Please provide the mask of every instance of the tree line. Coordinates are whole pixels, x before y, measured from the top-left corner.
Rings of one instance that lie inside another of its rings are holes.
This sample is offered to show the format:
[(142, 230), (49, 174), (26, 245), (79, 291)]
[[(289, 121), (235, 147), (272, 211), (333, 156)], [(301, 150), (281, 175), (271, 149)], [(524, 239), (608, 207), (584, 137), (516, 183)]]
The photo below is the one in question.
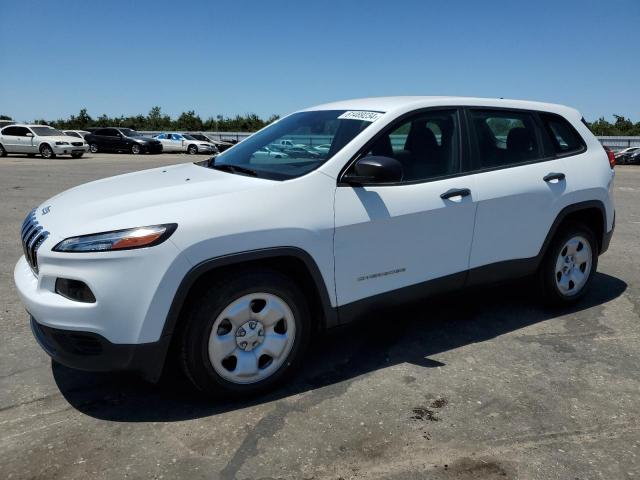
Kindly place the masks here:
[[(143, 131), (215, 131), (238, 132), (252, 132), (260, 129), (278, 119), (278, 115), (273, 115), (268, 118), (264, 119), (255, 114), (237, 115), (233, 117), (227, 117), (219, 115), (204, 120), (192, 110), (184, 112), (174, 119), (162, 112), (161, 107), (155, 106), (145, 115), (111, 117), (103, 114), (95, 118), (88, 114), (87, 110), (83, 108), (77, 115), (71, 115), (66, 119), (59, 119), (54, 121), (42, 119), (37, 119), (33, 123), (38, 124), (49, 125), (55, 128), (67, 130), (80, 130), (90, 128), (109, 126), (118, 126)], [(0, 119), (12, 120), (7, 115), (0, 115)]]
[[(255, 114), (237, 115), (233, 117), (227, 117), (220, 115), (203, 120), (193, 109), (182, 113), (175, 119), (162, 112), (161, 107), (155, 106), (146, 115), (110, 117), (104, 113), (96, 118), (91, 117), (85, 109), (81, 109), (78, 115), (72, 115), (68, 118), (49, 121), (43, 119), (35, 120), (34, 123), (48, 125), (61, 129), (84, 129), (93, 127), (112, 126), (119, 126), (144, 131), (162, 131), (166, 130), (187, 131), (251, 132), (256, 131), (278, 119), (279, 115), (273, 115), (266, 119), (262, 118)], [(613, 115), (615, 121), (611, 122), (602, 117), (593, 122), (586, 122), (590, 129), (596, 136), (640, 136), (640, 121), (635, 123), (622, 115)], [(0, 115), (0, 119), (11, 120), (10, 116)]]

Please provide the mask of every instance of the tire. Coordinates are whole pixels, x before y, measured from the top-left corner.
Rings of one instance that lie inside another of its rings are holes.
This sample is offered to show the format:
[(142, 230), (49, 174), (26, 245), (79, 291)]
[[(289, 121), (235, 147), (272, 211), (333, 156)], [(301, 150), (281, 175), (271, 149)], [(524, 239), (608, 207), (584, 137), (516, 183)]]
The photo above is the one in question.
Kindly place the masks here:
[(133, 144), (132, 146), (131, 144), (131, 149), (130, 149), (132, 154), (137, 155), (141, 153), (141, 147), (137, 144)]
[(98, 145), (94, 143), (91, 143), (90, 145), (90, 149), (91, 153), (98, 153), (99, 149), (98, 150)]
[(180, 358), (185, 374), (199, 390), (212, 397), (237, 398), (248, 398), (270, 389), (290, 375), (299, 365), (307, 348), (310, 335), (310, 313), (305, 297), (294, 281), (283, 274), (269, 270), (246, 270), (213, 282), (200, 293), (190, 309), (180, 341)]
[(43, 158), (48, 159), (52, 159), (56, 157), (56, 156), (51, 147), (47, 144), (43, 144), (40, 148), (39, 151)]
[(27, 157), (29, 158), (33, 158), (37, 155), (32, 153), (31, 154), (27, 154)]
[(7, 156), (7, 152), (5, 148), (4, 148), (2, 144), (0, 144), (0, 157), (5, 157)]
[(83, 156), (83, 152), (79, 153), (72, 153), (71, 156), (72, 158), (77, 159), (81, 158)]
[(187, 151), (187, 153), (193, 155), (198, 153), (198, 147), (195, 145), (189, 145)]
[(543, 297), (546, 303), (550, 305), (564, 305), (576, 302), (583, 297), (588, 290), (597, 269), (598, 259), (598, 246), (595, 235), (589, 227), (579, 223), (566, 223), (557, 233), (548, 249), (539, 271), (539, 280), (541, 284)]

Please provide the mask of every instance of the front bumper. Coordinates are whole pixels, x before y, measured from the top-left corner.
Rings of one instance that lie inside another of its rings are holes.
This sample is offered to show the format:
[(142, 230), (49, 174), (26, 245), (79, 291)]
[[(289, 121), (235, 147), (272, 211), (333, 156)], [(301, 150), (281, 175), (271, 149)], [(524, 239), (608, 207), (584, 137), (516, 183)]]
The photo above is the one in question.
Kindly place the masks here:
[(141, 149), (143, 153), (162, 153), (163, 151), (163, 145), (160, 143), (156, 144), (145, 144), (141, 145)]
[(130, 371), (139, 373), (151, 381), (155, 381), (160, 378), (165, 357), (168, 347), (168, 339), (162, 339), (157, 342), (141, 344), (113, 344), (100, 335), (94, 333), (59, 329), (48, 327), (39, 323), (31, 315), (31, 328), (34, 336), (39, 344), (48, 355), (56, 361), (68, 367), (81, 370), (102, 372), (107, 371)]
[(69, 155), (73, 153), (85, 153), (89, 151), (89, 145), (78, 146), (70, 145), (72, 144), (66, 145), (57, 145), (53, 144), (55, 145), (51, 145), (53, 152), (57, 155)]

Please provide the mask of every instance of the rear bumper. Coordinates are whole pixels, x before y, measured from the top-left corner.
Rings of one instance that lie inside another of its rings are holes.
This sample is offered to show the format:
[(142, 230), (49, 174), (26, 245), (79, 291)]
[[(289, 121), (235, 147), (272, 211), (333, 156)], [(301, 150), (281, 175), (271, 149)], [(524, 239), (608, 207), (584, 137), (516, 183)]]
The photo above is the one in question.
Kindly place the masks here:
[(133, 371), (141, 374), (150, 381), (156, 381), (160, 378), (170, 339), (161, 339), (157, 342), (138, 344), (114, 344), (97, 334), (89, 332), (58, 329), (45, 326), (39, 323), (31, 315), (31, 328), (34, 336), (41, 347), (49, 356), (59, 363), (71, 368), (88, 371), (104, 372), (109, 371)]
[(600, 250), (600, 254), (601, 254), (605, 253), (608, 249), (615, 229), (615, 220), (616, 222), (615, 211), (614, 214), (612, 226), (612, 227), (610, 231), (605, 233), (603, 236), (602, 245)]

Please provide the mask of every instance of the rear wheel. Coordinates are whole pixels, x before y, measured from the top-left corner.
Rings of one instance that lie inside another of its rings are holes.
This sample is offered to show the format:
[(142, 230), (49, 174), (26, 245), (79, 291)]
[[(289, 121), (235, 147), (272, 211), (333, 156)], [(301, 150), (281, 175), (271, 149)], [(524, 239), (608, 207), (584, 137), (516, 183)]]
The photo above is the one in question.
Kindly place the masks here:
[(7, 156), (7, 152), (5, 148), (4, 148), (2, 144), (0, 144), (0, 157), (4, 157)]
[(44, 159), (51, 159), (56, 157), (56, 156), (52, 149), (48, 144), (45, 144), (40, 147), (40, 153)]
[(97, 153), (98, 151), (98, 145), (94, 143), (91, 143), (90, 146), (90, 151), (93, 153)]
[(540, 278), (545, 298), (550, 304), (565, 304), (574, 302), (580, 299), (587, 291), (597, 267), (598, 259), (598, 245), (593, 233), (586, 225), (571, 223), (564, 226), (558, 233), (550, 246), (540, 269)]
[(32, 158), (36, 156), (35, 154), (31, 153), (26, 155), (28, 156), (26, 157)]
[(195, 301), (182, 336), (180, 348), (183, 367), (187, 375), (198, 389), (212, 396), (239, 397), (248, 397), (265, 391), (284, 379), (299, 365), (309, 340), (310, 326), (310, 316), (305, 297), (294, 282), (286, 276), (274, 271), (247, 270), (213, 283)]
[(197, 154), (198, 152), (198, 147), (195, 145), (189, 145), (187, 151), (188, 154)]

